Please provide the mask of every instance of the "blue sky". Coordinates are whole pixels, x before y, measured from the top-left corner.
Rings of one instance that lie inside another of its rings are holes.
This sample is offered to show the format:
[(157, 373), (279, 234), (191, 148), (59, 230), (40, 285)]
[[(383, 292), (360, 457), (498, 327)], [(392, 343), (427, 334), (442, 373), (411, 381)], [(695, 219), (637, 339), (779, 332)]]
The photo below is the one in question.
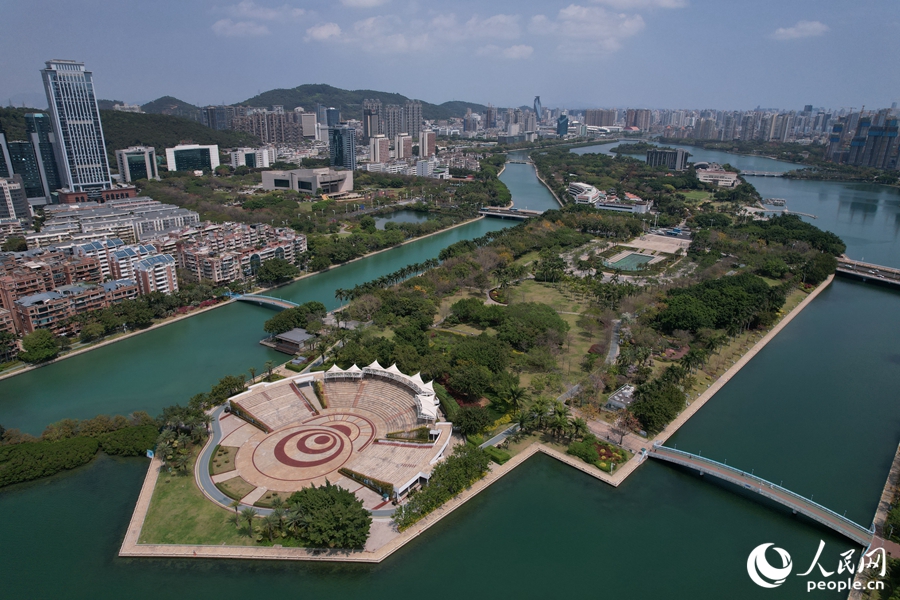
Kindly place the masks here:
[(0, 55), (4, 56), (0, 80), (0, 101), (33, 104), (44, 97), (38, 71), (50, 57), (80, 60), (93, 70), (99, 97), (139, 103), (169, 94), (196, 104), (235, 103), (268, 89), (314, 83), (397, 92), (431, 102), (466, 100), (503, 106), (528, 104), (539, 93), (545, 106), (750, 109), (761, 107), (800, 108), (805, 104), (827, 107), (882, 107), (900, 99), (900, 17), (897, 0), (758, 0), (753, 2), (690, 0), (469, 1), (375, 0), (292, 1), (286, 0), (157, 0), (153, 2), (82, 0), (7, 1), (0, 24)]

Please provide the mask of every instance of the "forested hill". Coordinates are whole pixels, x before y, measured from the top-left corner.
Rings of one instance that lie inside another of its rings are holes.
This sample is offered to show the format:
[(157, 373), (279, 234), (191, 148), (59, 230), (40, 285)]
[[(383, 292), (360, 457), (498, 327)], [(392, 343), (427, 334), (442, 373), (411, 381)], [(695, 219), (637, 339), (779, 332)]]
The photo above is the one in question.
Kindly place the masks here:
[[(362, 119), (362, 101), (368, 98), (380, 100), (383, 105), (392, 104), (403, 105), (409, 98), (400, 94), (382, 92), (371, 90), (346, 90), (323, 84), (305, 84), (295, 88), (269, 90), (239, 104), (260, 107), (270, 107), (274, 105), (283, 105), (286, 110), (292, 110), (299, 105), (308, 111), (314, 111), (317, 104), (339, 108), (343, 119)], [(464, 116), (468, 107), (474, 112), (482, 112), (487, 108), (481, 104), (459, 101), (451, 101), (438, 105), (422, 102), (423, 117), (430, 120)]]
[(200, 144), (218, 144), (221, 149), (234, 147), (259, 145), (260, 141), (252, 135), (234, 131), (216, 131), (195, 121), (179, 117), (160, 114), (142, 114), (113, 111), (101, 111), (102, 124), (108, 153), (113, 155), (115, 150), (137, 145), (146, 145), (155, 147), (158, 153), (162, 153), (164, 148), (174, 146), (181, 142), (188, 142)]
[(196, 121), (200, 120), (200, 108), (171, 96), (164, 96), (155, 100), (142, 105), (141, 108), (144, 113), (155, 114), (160, 114), (185, 118)]

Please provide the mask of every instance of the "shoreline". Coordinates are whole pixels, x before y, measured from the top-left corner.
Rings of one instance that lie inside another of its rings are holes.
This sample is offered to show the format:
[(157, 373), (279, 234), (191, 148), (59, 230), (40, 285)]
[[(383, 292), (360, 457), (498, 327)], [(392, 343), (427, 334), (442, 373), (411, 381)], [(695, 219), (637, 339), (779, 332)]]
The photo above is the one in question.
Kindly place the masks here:
[(694, 415), (771, 341), (824, 290), (831, 284), (835, 277), (833, 273), (787, 314), (766, 334), (746, 352), (726, 371), (717, 379), (671, 422), (654, 438), (648, 438), (648, 443), (655, 442), (663, 444)]
[[(173, 544), (139, 544), (139, 538), (160, 472), (161, 462), (156, 458), (152, 459), (130, 522), (119, 551), (120, 557), (219, 558), (235, 559), (375, 563), (380, 563), (505, 475), (538, 453), (544, 454), (616, 488), (645, 461), (637, 455), (613, 474), (608, 474), (576, 458), (564, 454), (539, 442), (534, 442), (503, 465), (492, 464), (488, 473), (481, 479), (414, 525), (405, 532), (399, 533), (383, 545), (373, 550), (335, 551), (255, 546), (224, 546)], [(835, 275), (831, 275), (786, 315), (657, 436), (651, 440), (663, 443), (693, 416), (825, 289), (832, 283)], [(900, 449), (890, 472), (900, 478)], [(891, 487), (891, 476), (886, 487)]]
[[(4, 374), (0, 374), (0, 381), (30, 372), (59, 362), (151, 331), (171, 324), (233, 303), (235, 299), (230, 299), (205, 308), (193, 311), (183, 315), (167, 318), (144, 329), (135, 330), (123, 335), (72, 351), (46, 362), (26, 366)], [(250, 293), (263, 293), (282, 288), (310, 277), (315, 276), (396, 248), (428, 238), (474, 222), (486, 217), (482, 215), (420, 237), (412, 238), (394, 246), (374, 251), (339, 264), (330, 266), (327, 270), (306, 273), (284, 283), (261, 289)]]

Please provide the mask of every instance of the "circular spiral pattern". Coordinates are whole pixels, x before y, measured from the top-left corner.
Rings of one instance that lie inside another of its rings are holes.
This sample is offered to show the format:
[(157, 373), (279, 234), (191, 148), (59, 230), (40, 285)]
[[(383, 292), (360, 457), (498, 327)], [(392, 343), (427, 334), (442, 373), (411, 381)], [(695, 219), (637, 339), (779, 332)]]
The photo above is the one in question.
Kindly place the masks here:
[(299, 468), (307, 468), (323, 465), (341, 456), (347, 443), (341, 433), (333, 428), (320, 428), (306, 428), (292, 433), (282, 438), (274, 447), (274, 455), (276, 460), (283, 465)]

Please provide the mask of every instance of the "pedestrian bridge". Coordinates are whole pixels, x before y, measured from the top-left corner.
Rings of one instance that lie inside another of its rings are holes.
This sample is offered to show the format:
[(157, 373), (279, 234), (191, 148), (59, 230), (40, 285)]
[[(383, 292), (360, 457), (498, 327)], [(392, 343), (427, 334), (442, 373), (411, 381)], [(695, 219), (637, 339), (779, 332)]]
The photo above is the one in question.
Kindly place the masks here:
[(234, 300), (251, 303), (261, 306), (278, 310), (281, 310), (300, 306), (296, 303), (282, 299), (269, 296), (254, 294), (245, 294), (241, 295), (232, 296)]
[(875, 534), (874, 528), (868, 529), (827, 508), (782, 487), (758, 477), (722, 463), (697, 455), (663, 446), (657, 441), (649, 452), (644, 448), (641, 460), (648, 456), (699, 471), (701, 475), (711, 475), (759, 494), (789, 508), (795, 513), (800, 513), (865, 547), (869, 546)]

